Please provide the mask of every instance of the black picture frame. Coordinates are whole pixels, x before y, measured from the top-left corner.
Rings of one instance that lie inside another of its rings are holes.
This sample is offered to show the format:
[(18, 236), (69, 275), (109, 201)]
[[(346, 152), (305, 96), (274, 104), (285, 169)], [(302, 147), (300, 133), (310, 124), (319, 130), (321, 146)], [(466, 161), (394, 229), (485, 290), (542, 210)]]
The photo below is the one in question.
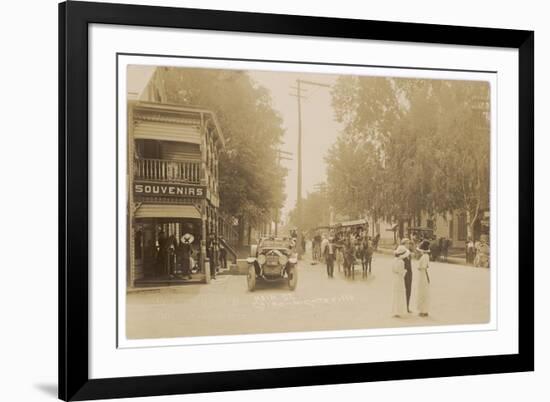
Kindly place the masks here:
[[(65, 400), (81, 400), (207, 392), (420, 378), (528, 371), (534, 370), (534, 56), (534, 32), (517, 30), (374, 21), (192, 9), (69, 1), (59, 5), (59, 398)], [(185, 28), (207, 30), (311, 36), (512, 48), (519, 51), (519, 150), (519, 256), (519, 341), (518, 354), (404, 361), (289, 368), (100, 379), (89, 379), (88, 320), (88, 212), (88, 26), (93, 23), (153, 27)]]

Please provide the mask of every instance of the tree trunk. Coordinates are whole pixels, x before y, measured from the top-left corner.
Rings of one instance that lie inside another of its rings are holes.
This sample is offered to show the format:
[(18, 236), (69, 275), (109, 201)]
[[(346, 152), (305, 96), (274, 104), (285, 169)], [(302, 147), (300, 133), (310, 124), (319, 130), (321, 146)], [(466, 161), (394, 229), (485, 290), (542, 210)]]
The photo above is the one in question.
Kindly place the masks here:
[(474, 227), (475, 223), (476, 222), (472, 221), (467, 224), (468, 230), (467, 239), (470, 239), (475, 240), (474, 235)]
[(467, 231), (468, 229), (467, 237), (473, 240), (475, 240), (474, 235), (475, 235), (474, 231), (475, 225), (479, 217), (479, 212), (480, 202), (478, 201), (473, 211), (467, 211)]

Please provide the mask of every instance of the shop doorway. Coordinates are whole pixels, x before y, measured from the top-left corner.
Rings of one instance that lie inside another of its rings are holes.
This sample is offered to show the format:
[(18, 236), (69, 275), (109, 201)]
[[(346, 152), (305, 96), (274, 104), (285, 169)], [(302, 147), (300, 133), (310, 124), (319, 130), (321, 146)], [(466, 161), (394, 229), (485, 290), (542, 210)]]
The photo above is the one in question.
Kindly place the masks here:
[[(189, 218), (141, 218), (135, 220), (134, 229), (134, 258), (136, 281), (159, 280), (181, 280), (192, 279), (194, 274), (201, 274), (199, 264), (200, 258), (201, 220)], [(182, 254), (180, 245), (185, 234), (186, 236), (186, 252)], [(186, 262), (182, 263), (185, 257)]]

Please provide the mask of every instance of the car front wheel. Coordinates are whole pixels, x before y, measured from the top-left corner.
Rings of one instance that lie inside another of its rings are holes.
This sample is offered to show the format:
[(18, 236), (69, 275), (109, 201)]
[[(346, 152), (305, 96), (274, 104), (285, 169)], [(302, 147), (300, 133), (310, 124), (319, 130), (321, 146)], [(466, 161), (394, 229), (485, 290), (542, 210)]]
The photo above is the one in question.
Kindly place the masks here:
[(287, 270), (288, 282), (288, 283), (290, 290), (295, 290), (297, 283), (298, 278), (296, 266), (292, 266)]
[(254, 265), (250, 264), (248, 268), (247, 280), (248, 290), (251, 292), (253, 292), (255, 288), (256, 282), (256, 274)]

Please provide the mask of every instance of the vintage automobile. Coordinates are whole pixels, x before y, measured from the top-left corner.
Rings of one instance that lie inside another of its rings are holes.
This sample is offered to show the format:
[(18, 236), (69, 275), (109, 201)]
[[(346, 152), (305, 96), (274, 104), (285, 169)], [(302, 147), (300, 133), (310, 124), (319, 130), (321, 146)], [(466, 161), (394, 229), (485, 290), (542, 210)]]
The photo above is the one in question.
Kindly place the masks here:
[(433, 229), (428, 227), (410, 227), (408, 228), (407, 229), (407, 235), (409, 239), (417, 238), (420, 239), (435, 240), (436, 238), (435, 234)]
[(287, 280), (290, 290), (295, 290), (297, 283), (297, 256), (291, 244), (291, 239), (269, 238), (265, 238), (260, 240), (257, 245), (252, 245), (250, 256), (247, 260), (248, 264), (247, 284), (249, 291), (254, 291), (257, 280), (272, 281)]
[[(422, 239), (428, 240), (430, 243), (430, 261), (436, 261), (442, 258), (446, 260), (450, 249), (452, 245), (452, 240), (445, 238), (436, 236), (432, 228), (422, 227), (411, 227), (407, 229), (407, 234), (410, 239), (417, 242)], [(415, 255), (418, 259), (421, 255), (417, 252), (415, 252)]]

